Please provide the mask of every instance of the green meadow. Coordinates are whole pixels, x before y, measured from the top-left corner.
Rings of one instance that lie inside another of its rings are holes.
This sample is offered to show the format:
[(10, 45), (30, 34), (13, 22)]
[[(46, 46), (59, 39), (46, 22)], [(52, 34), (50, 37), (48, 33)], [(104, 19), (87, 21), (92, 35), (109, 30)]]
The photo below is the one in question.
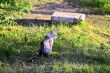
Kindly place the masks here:
[[(110, 29), (104, 28), (106, 27), (102, 28), (100, 26), (96, 27), (98, 26), (91, 25), (87, 23), (82, 23), (75, 25), (63, 24), (59, 24), (50, 26), (44, 25), (45, 26), (40, 26), (24, 27), (19, 25), (7, 26), (0, 26), (0, 59), (1, 59), (0, 63), (0, 67), (1, 71), (6, 72), (20, 73), (25, 72), (31, 70), (31, 67), (33, 67), (35, 72), (38, 73), (42, 73), (42, 71), (46, 72), (44, 71), (55, 73), (53, 72), (60, 73), (66, 72), (69, 73), (109, 73), (110, 71), (110, 40)], [(56, 29), (58, 34), (58, 38), (56, 39), (53, 47), (53, 51), (51, 55), (47, 58), (38, 56), (38, 53), (40, 42), (44, 37), (52, 28), (54, 28)], [(23, 70), (22, 68), (23, 66)]]
[[(24, 2), (20, 3), (19, 1), (15, 0), (1, 0), (0, 3), (0, 30), (0, 73), (110, 73), (110, 15), (93, 15), (87, 14), (86, 17), (86, 21), (84, 22), (79, 22), (75, 24), (63, 23), (57, 23), (59, 24), (54, 23), (51, 25), (45, 24), (41, 26), (37, 26), (33, 25), (29, 27), (27, 26), (23, 26), (16, 23), (16, 18), (22, 17), (26, 13), (33, 7), (32, 5), (28, 6), (27, 2)], [(52, 53), (51, 53), (49, 57), (40, 57), (38, 56), (38, 52), (40, 45), (40, 43), (43, 39), (46, 34), (53, 28), (57, 30), (58, 36), (55, 40)], [(12, 8), (11, 10), (6, 10), (9, 9)], [(9, 19), (12, 17), (14, 19)], [(7, 1), (7, 3), (4, 2)], [(15, 8), (13, 7), (16, 6)], [(15, 9), (17, 8), (18, 10)]]

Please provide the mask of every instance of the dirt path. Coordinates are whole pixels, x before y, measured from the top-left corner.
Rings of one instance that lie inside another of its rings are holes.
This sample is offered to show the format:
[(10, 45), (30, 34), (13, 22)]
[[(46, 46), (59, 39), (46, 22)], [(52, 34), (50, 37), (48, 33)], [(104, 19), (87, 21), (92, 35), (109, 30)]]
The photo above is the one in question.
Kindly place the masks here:
[(40, 23), (40, 25), (44, 23), (50, 23), (51, 17), (51, 16), (55, 11), (68, 12), (77, 12), (77, 9), (74, 8), (74, 9), (70, 6), (69, 5), (67, 2), (62, 2), (58, 4), (56, 3), (48, 3), (40, 4), (36, 3), (35, 7), (32, 9), (30, 13), (25, 16), (21, 19), (20, 20), (22, 21), (23, 25), (30, 25), (35, 24), (39, 25)]
[(110, 27), (109, 22), (110, 24), (110, 17), (102, 15), (88, 14), (88, 12), (84, 13), (86, 12), (81, 12), (80, 9), (76, 8), (73, 8), (73, 7), (69, 5), (70, 4), (66, 2), (54, 3), (41, 3), (37, 2), (35, 6), (30, 12), (30, 13), (25, 16), (21, 19), (18, 19), (21, 21), (18, 21), (19, 23), (23, 25), (30, 26), (34, 24), (37, 25), (41, 25), (45, 23), (47, 23), (51, 24), (51, 14), (52, 16), (53, 12), (57, 11), (66, 12), (74, 12), (72, 13), (76, 12), (80, 13), (79, 12), (87, 14), (86, 15), (86, 21), (90, 24), (98, 25), (96, 24), (103, 26), (103, 24), (105, 24), (109, 27)]

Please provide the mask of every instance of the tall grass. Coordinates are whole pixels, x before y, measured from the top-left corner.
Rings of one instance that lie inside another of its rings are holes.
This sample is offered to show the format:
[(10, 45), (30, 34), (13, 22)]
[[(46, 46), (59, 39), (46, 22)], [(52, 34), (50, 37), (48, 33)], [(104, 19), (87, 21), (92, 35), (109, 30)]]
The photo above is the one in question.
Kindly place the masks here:
[[(73, 73), (101, 73), (106, 72), (104, 73), (110, 72), (109, 70), (110, 66), (109, 68), (110, 61), (109, 63), (110, 57), (110, 45), (107, 41), (106, 39), (110, 38), (109, 37), (107, 38), (101, 35), (107, 31), (106, 35), (110, 36), (109, 35), (109, 31), (110, 29), (106, 30), (102, 30), (99, 26), (98, 28), (92, 25), (87, 25), (83, 26), (77, 25), (71, 25), (71, 26), (63, 24), (64, 25), (60, 24), (59, 25), (45, 26), (34, 26), (27, 28), (29, 27), (17, 26), (0, 26), (0, 42), (1, 40), (0, 47), (0, 59), (1, 61), (0, 66), (1, 68), (0, 69), (5, 72), (6, 69), (8, 73), (9, 72), (21, 72), (21, 73), (25, 71), (26, 72), (32, 71), (37, 73), (40, 72), (53, 72), (58, 73), (62, 72)], [(58, 37), (55, 41), (52, 54), (51, 54), (49, 58), (40, 57), (42, 58), (40, 58), (37, 56), (40, 43), (40, 42), (44, 37), (52, 28), (56, 28), (56, 29), (58, 33)], [(35, 59), (31, 59), (34, 57), (35, 55)], [(31, 60), (33, 60), (32, 62), (28, 62)], [(28, 66), (28, 63), (32, 63), (30, 64)]]

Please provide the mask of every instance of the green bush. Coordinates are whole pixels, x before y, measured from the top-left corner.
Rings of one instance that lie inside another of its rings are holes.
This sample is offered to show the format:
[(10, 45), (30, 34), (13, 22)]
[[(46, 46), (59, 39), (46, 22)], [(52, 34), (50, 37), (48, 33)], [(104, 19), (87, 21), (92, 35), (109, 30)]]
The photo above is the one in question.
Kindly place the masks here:
[(99, 12), (100, 10), (101, 12), (110, 14), (110, 4), (104, 4), (103, 6), (99, 8)]
[(67, 1), (74, 7), (82, 8), (80, 9), (85, 11), (89, 10), (87, 11), (92, 11), (98, 13), (102, 13), (100, 14), (108, 13), (106, 14), (110, 13), (110, 0), (78, 0), (80, 1), (76, 0), (64, 0)]
[(0, 15), (0, 24), (4, 24), (7, 25), (5, 24), (11, 25), (9, 24), (13, 25), (11, 24), (16, 24), (15, 20), (18, 18), (19, 18), (25, 15), (25, 13), (31, 12), (30, 11), (30, 10), (33, 6), (34, 2), (34, 0), (29, 1), (31, 0), (1, 0), (0, 3), (0, 12), (1, 10)]
[(81, 0), (81, 5), (91, 7), (100, 7), (104, 5), (105, 4), (109, 3), (108, 0)]
[(97, 11), (95, 12), (104, 13), (110, 13), (110, 9), (109, 11), (110, 7), (110, 1), (108, 0), (82, 0), (81, 2), (82, 6), (89, 8), (88, 7), (93, 8), (91, 9)]

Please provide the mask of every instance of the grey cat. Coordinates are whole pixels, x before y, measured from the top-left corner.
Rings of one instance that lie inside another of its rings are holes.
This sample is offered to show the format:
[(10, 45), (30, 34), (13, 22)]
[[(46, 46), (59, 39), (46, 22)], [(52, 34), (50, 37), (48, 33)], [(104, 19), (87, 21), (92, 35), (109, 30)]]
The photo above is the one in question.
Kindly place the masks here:
[(41, 43), (40, 43), (39, 56), (45, 55), (43, 56), (48, 57), (48, 55), (52, 52), (52, 48), (54, 41), (55, 38), (57, 38), (57, 34), (55, 30), (51, 30), (45, 37)]

